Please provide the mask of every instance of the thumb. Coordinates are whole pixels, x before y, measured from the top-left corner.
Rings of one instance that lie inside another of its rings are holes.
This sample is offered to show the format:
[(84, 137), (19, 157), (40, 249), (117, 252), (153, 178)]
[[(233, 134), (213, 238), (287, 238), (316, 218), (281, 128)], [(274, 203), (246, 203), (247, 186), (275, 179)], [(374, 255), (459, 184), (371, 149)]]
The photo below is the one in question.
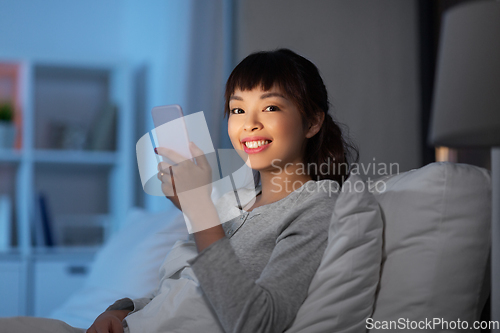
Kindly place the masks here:
[(189, 148), (191, 152), (193, 157), (198, 157), (196, 156), (204, 155), (204, 152), (197, 146), (196, 146), (194, 142), (190, 141), (189, 144)]

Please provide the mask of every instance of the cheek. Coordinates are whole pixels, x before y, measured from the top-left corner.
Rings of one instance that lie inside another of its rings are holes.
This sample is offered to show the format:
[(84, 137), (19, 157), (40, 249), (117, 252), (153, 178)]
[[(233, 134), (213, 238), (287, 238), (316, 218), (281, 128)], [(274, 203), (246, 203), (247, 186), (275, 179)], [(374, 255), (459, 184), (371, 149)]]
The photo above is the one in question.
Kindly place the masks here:
[(228, 123), (228, 134), (233, 145), (234, 146), (236, 145), (234, 144), (239, 144), (239, 130), (238, 122), (237, 120), (233, 118), (229, 118)]
[(299, 119), (293, 119), (286, 117), (281, 118), (277, 120), (273, 125), (275, 133), (279, 133), (280, 136), (289, 138), (295, 141), (304, 135), (304, 132), (301, 120)]

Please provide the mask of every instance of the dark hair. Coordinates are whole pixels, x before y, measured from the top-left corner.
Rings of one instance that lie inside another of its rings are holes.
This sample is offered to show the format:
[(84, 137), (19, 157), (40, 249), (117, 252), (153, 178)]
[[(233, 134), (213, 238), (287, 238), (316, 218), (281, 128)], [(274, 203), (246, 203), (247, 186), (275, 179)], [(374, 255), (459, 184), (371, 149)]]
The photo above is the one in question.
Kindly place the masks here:
[[(314, 121), (319, 113), (324, 113), (325, 117), (321, 128), (317, 134), (307, 140), (303, 162), (308, 166), (307, 170), (313, 180), (330, 179), (335, 180), (341, 185), (348, 175), (350, 162), (357, 162), (358, 156), (358, 151), (356, 147), (343, 133), (341, 128), (328, 113), (329, 105), (327, 90), (316, 66), (310, 61), (288, 49), (279, 49), (274, 51), (264, 51), (251, 54), (241, 61), (232, 72), (227, 81), (225, 93), (225, 116), (229, 116), (229, 99), (236, 89), (244, 90), (251, 90), (259, 85), (264, 90), (269, 90), (274, 86), (278, 87), (282, 93), (294, 103), (301, 113), (302, 119), (305, 126)], [(320, 166), (328, 166), (327, 173)], [(312, 164), (315, 168), (309, 168)]]

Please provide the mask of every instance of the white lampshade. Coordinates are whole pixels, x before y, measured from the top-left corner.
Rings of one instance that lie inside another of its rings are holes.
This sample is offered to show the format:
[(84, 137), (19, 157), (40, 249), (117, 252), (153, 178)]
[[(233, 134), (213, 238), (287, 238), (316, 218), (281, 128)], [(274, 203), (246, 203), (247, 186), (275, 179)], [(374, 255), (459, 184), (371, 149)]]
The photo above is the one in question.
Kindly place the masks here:
[(430, 141), (432, 144), (453, 147), (500, 146), (500, 1), (483, 1), (462, 5), (450, 10), (445, 14), (441, 34), (435, 87)]

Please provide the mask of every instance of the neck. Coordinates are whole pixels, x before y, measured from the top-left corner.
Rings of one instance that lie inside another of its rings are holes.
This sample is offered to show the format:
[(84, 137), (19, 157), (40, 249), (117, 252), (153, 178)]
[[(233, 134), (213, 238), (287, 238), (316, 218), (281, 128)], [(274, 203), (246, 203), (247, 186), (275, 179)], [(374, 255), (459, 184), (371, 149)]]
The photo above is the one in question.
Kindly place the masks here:
[(260, 175), (262, 187), (262, 194), (258, 200), (261, 205), (271, 203), (279, 200), (285, 197), (292, 192), (300, 187), (309, 180), (311, 180), (310, 176), (300, 171), (298, 166), (290, 166), (285, 169), (283, 169), (278, 172), (277, 170), (271, 171), (268, 170), (260, 172)]

